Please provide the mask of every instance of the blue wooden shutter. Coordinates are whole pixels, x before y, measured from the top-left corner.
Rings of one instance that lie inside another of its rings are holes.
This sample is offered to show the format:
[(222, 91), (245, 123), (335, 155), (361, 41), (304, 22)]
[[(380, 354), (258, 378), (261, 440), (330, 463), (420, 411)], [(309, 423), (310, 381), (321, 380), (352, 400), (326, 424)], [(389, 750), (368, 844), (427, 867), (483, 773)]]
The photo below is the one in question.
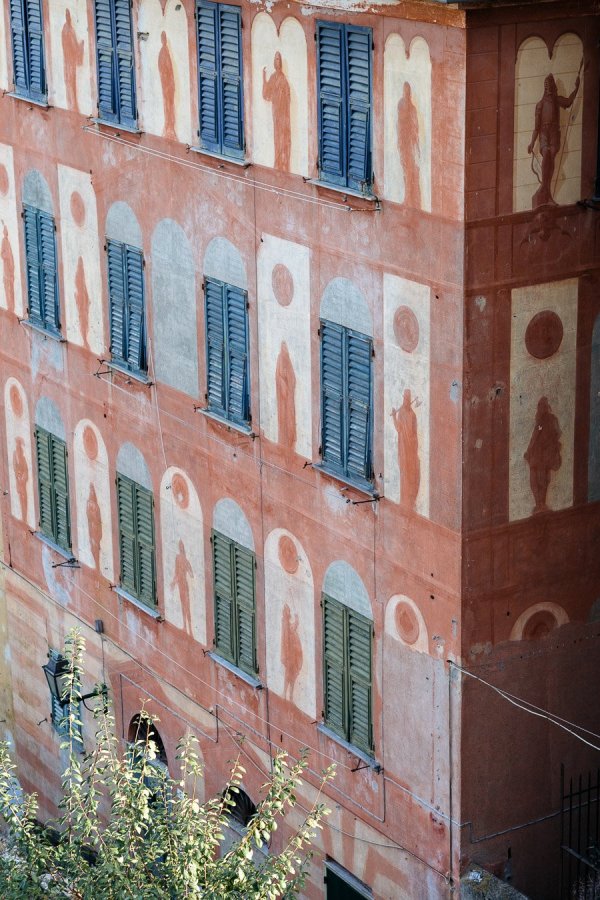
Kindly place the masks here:
[(54, 541), (53, 491), (51, 461), (51, 446), (49, 433), (42, 429), (36, 428), (35, 433), (37, 464), (39, 512), (39, 526), (42, 533)]
[(228, 156), (242, 157), (244, 152), (243, 123), (242, 70), (241, 25), (241, 11), (239, 7), (219, 4), (220, 44), (220, 67), (222, 123), (222, 152)]
[(319, 170), (321, 179), (335, 184), (346, 185), (346, 117), (345, 113), (346, 93), (344, 66), (344, 25), (327, 22), (318, 22), (317, 27), (317, 67), (319, 106), (318, 116), (319, 138)]
[(15, 91), (20, 94), (27, 94), (29, 87), (29, 64), (27, 44), (25, 0), (10, 0), (10, 17), (13, 53), (13, 74)]
[(371, 30), (354, 26), (346, 26), (347, 106), (347, 186), (363, 192), (371, 183), (371, 52), (372, 39)]
[(46, 99), (46, 85), (43, 36), (43, 22), (41, 6), (41, 0), (25, 0), (29, 66), (29, 97), (41, 101)]
[(124, 245), (119, 242), (107, 240), (108, 281), (109, 293), (110, 343), (111, 356), (116, 361), (124, 362), (126, 358), (126, 277), (124, 262)]
[(372, 750), (371, 671), (371, 649), (372, 623), (366, 618), (347, 608), (348, 626), (347, 630), (348, 638), (347, 650), (348, 662), (348, 704), (349, 708), (348, 739), (351, 743), (368, 752)]
[(50, 434), (51, 458), (52, 470), (55, 530), (54, 539), (59, 546), (66, 550), (70, 550), (71, 546), (68, 473), (67, 464), (67, 452), (65, 442)]
[(225, 328), (224, 303), (225, 285), (212, 279), (206, 278), (205, 283), (207, 379), (208, 408), (225, 414), (226, 408), (225, 385), (226, 366), (225, 359)]
[(236, 659), (233, 625), (234, 619), (234, 583), (232, 559), (233, 548), (230, 540), (213, 530), (212, 537), (214, 590), (215, 628), (215, 645), (218, 652), (233, 663)]
[(30, 320), (40, 325), (44, 323), (43, 304), (43, 299), (41, 287), (41, 271), (42, 267), (41, 256), (41, 251), (38, 232), (38, 211), (28, 206), (24, 206), (23, 213), (25, 236), (25, 246), (27, 278), (28, 313)]
[(142, 372), (146, 371), (145, 326), (145, 309), (144, 288), (143, 255), (141, 250), (125, 245), (123, 249), (126, 284), (126, 301), (127, 317), (126, 326), (127, 348), (127, 364), (130, 369)]
[(107, 121), (116, 121), (118, 117), (117, 95), (116, 56), (114, 42), (113, 12), (111, 0), (95, 0), (96, 45), (97, 51), (98, 107), (99, 117)]
[(248, 359), (248, 331), (247, 298), (246, 292), (226, 284), (226, 326), (227, 334), (226, 338), (227, 366), (227, 410), (228, 418), (241, 423), (246, 423), (249, 419), (249, 382)]
[(322, 461), (336, 470), (343, 471), (345, 454), (344, 447), (344, 328), (336, 323), (321, 321), (321, 431)]
[(133, 128), (137, 126), (136, 96), (131, 8), (130, 0), (114, 0), (114, 45), (116, 49), (116, 75), (118, 106), (118, 119), (120, 123)]
[(369, 481), (371, 477), (371, 380), (372, 346), (370, 338), (354, 332), (347, 332), (347, 388), (346, 433), (346, 471), (349, 476)]
[(153, 498), (152, 492), (136, 484), (134, 488), (136, 544), (136, 562), (137, 566), (136, 583), (136, 595), (138, 599), (149, 606), (156, 606), (156, 573), (154, 523)]
[(52, 330), (59, 331), (60, 327), (56, 251), (55, 225), (54, 217), (39, 210), (38, 215), (38, 238), (40, 249), (40, 286), (44, 325)]
[(135, 521), (135, 486), (133, 482), (125, 477), (117, 474), (117, 504), (119, 531), (120, 577), (121, 586), (134, 595), (136, 595), (136, 544)]
[(323, 627), (325, 723), (343, 737), (347, 737), (347, 692), (345, 664), (346, 624), (345, 607), (337, 601), (323, 594)]
[(201, 144), (204, 148), (218, 153), (221, 148), (220, 140), (219, 109), (218, 47), (218, 31), (217, 4), (208, 2), (198, 2), (196, 11), (198, 60), (200, 136)]
[(255, 618), (255, 561), (253, 552), (234, 544), (233, 548), (233, 559), (235, 583), (235, 594), (236, 662), (245, 672), (253, 673), (257, 672), (256, 651)]

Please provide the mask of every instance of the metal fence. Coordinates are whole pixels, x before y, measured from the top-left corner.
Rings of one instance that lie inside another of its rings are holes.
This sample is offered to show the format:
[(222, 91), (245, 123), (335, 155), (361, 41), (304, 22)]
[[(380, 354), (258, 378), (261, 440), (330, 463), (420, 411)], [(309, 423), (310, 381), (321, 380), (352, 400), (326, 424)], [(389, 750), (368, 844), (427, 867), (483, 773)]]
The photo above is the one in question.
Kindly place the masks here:
[(561, 864), (560, 868), (561, 886), (560, 900), (600, 900), (600, 769), (588, 772), (586, 776), (580, 774), (576, 780), (571, 777), (567, 785), (563, 765), (561, 769)]

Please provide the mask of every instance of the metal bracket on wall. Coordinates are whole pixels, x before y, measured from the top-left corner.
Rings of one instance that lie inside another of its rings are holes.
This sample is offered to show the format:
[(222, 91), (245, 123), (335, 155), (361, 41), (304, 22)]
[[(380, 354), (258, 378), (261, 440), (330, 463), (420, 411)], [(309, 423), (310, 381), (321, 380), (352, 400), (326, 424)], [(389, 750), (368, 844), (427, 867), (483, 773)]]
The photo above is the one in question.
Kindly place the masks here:
[(73, 569), (81, 567), (75, 558), (72, 558), (58, 563), (52, 563), (51, 566), (53, 569), (61, 567), (69, 568)]

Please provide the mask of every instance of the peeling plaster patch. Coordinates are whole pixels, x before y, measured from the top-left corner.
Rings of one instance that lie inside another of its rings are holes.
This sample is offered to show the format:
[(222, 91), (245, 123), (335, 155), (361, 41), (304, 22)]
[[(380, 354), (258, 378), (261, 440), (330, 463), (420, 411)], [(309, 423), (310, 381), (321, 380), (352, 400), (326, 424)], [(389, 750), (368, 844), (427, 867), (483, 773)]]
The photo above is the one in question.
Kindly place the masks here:
[(37, 334), (32, 334), (31, 351), (31, 367), (33, 378), (37, 378), (39, 371), (50, 367), (60, 371), (64, 371), (63, 344), (50, 338)]
[(482, 439), (477, 439), (475, 443), (475, 448), (478, 450), (482, 448), (483, 444), (483, 443)]
[(485, 296), (479, 296), (475, 298), (475, 303), (482, 313), (485, 309), (487, 304), (487, 300)]
[(4, 653), (4, 658), (5, 662), (10, 663), (11, 661), (11, 648), (9, 644), (5, 644)]
[[(307, 16), (312, 16), (314, 8), (321, 9), (326, 8), (330, 10), (340, 10), (344, 15), (355, 12), (368, 12), (382, 7), (399, 5), (400, 0), (376, 0), (376, 2), (351, 2), (341, 3), (340, 0), (317, 0), (313, 3), (309, 1), (307, 4), (301, 8), (302, 15)], [(267, 8), (271, 8), (273, 4), (268, 0)]]
[(492, 642), (486, 642), (484, 643), (479, 643), (472, 645), (469, 652), (471, 657), (474, 658), (484, 655), (489, 655), (492, 651)]
[(70, 597), (66, 589), (61, 583), (57, 574), (57, 569), (53, 568), (53, 552), (45, 543), (42, 547), (42, 566), (46, 582), (50, 595), (63, 606), (69, 606), (70, 602)]
[(459, 402), (461, 386), (459, 381), (455, 380), (451, 383), (449, 395), (452, 402), (456, 403)]

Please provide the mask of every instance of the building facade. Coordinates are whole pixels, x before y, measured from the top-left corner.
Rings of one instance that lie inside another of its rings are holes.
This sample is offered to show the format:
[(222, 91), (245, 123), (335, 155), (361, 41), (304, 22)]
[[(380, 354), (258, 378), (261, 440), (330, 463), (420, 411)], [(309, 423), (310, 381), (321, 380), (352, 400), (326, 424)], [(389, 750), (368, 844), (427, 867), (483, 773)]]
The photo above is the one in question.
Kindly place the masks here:
[(24, 786), (38, 790), (44, 813), (53, 813), (59, 790), (60, 749), (41, 666), (76, 624), (87, 638), (90, 679), (108, 683), (124, 741), (144, 701), (156, 715), (167, 764), (174, 768), (177, 740), (189, 729), (200, 739), (207, 795), (222, 790), (232, 755), (244, 754), (247, 796), (256, 803), (274, 751), (310, 749), (311, 768), (297, 815), (312, 803), (320, 769), (335, 760), (338, 774), (328, 793), (333, 812), (318, 843), (306, 897), (443, 898), (458, 895), (462, 869), (475, 860), (537, 898), (559, 896), (559, 769), (578, 773), (596, 763), (600, 711), (591, 689), (599, 660), (600, 336), (598, 178), (599, 22), (594, 3), (444, 4), (435, 2), (223, 4), (197, 0), (16, 0), (0, 7), (0, 353), (2, 562), (5, 730), (15, 749)]

